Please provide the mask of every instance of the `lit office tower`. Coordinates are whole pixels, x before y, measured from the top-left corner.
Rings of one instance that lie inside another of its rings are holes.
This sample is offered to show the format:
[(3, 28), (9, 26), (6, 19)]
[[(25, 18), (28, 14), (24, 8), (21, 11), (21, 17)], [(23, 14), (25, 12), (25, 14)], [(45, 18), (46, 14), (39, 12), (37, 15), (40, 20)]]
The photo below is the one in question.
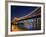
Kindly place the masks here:
[(41, 17), (37, 18), (37, 29), (41, 29), (41, 18), (39, 18)]

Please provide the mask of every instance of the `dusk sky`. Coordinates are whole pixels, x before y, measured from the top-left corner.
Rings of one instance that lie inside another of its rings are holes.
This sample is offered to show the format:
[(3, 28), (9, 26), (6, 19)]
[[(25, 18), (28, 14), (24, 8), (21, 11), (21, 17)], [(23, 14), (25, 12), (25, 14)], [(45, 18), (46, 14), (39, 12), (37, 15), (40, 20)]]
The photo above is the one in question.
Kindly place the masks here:
[(15, 6), (11, 6), (11, 17), (13, 20), (13, 17), (21, 17), (26, 15), (31, 12), (38, 7), (26, 6), (17, 6), (13, 5)]

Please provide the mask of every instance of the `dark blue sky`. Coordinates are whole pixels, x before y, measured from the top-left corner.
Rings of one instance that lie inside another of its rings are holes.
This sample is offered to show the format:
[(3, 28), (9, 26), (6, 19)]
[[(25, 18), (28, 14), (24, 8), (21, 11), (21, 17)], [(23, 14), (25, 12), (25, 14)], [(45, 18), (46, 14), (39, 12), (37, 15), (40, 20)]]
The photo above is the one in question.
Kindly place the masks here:
[(29, 13), (33, 11), (33, 10), (37, 8), (38, 7), (26, 6), (11, 6), (11, 18), (16, 17), (21, 17), (28, 14)]

